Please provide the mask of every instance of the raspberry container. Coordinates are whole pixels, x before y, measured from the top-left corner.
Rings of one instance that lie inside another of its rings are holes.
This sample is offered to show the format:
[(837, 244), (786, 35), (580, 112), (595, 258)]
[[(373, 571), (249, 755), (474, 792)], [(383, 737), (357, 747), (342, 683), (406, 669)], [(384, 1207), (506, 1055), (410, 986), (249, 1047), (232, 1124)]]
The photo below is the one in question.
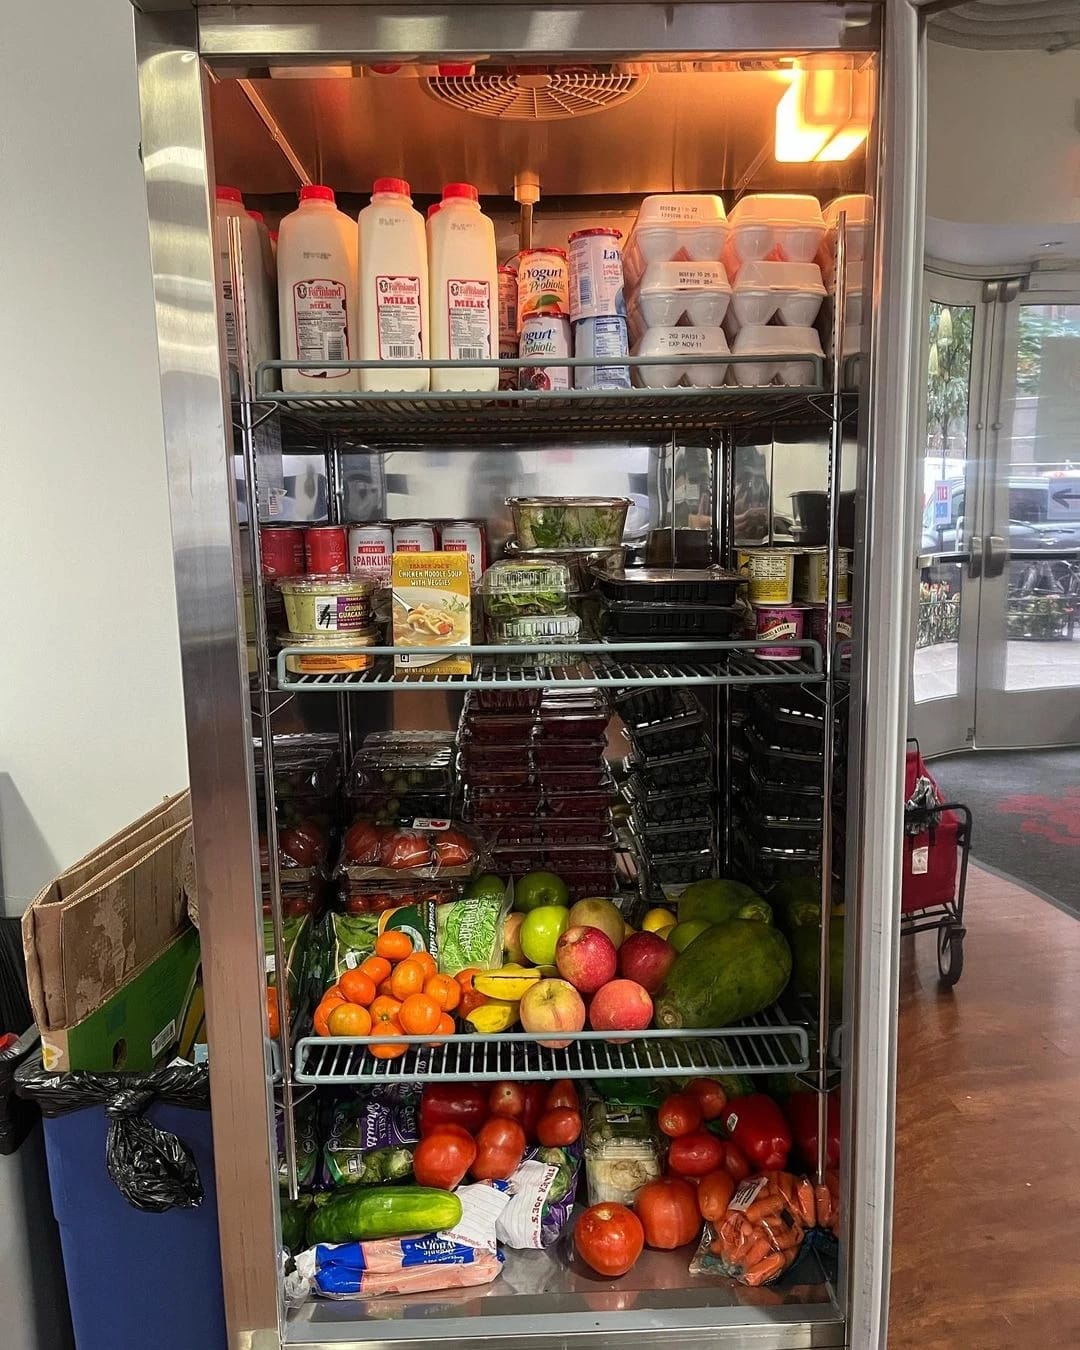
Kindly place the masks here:
[(537, 772), (532, 766), (528, 752), (519, 752), (517, 765), (511, 765), (512, 757), (506, 757), (505, 766), (497, 769), (483, 768), (467, 768), (462, 764), (462, 785), (471, 793), (481, 790), (496, 790), (506, 793), (512, 793), (522, 789), (533, 789), (541, 786)]
[(535, 720), (532, 713), (518, 712), (514, 713), (476, 713), (469, 716), (467, 726), (469, 738), (472, 742), (496, 743), (508, 748), (512, 746), (527, 747), (531, 741)]
[(529, 817), (539, 812), (543, 796), (539, 786), (523, 786), (507, 791), (500, 787), (470, 786), (466, 792), (463, 816), (465, 820), (478, 822), (506, 818)]
[(466, 778), (486, 777), (490, 773), (506, 773), (531, 771), (533, 764), (532, 751), (528, 744), (503, 745), (497, 742), (476, 741), (469, 739), (467, 731), (463, 735), (458, 764), (459, 772)]
[(727, 313), (731, 297), (731, 287), (726, 270), (720, 261), (661, 261), (648, 264), (635, 291), (630, 323), (632, 332), (658, 326), (663, 327), (675, 326), (687, 321), (691, 326), (719, 327)]
[(778, 258), (793, 262), (812, 262), (825, 236), (826, 226), (818, 199), (806, 194), (763, 193), (744, 196), (732, 209), (729, 219), (730, 234), (723, 257), (731, 275), (744, 263), (769, 258)]
[(569, 791), (561, 790), (552, 791), (544, 790), (544, 814), (553, 817), (576, 818), (593, 817), (599, 815), (606, 818), (609, 814), (613, 798), (613, 788), (610, 782), (595, 788)]
[(559, 765), (542, 767), (537, 770), (541, 786), (546, 793), (571, 792), (602, 787), (609, 779), (610, 775), (606, 763), (602, 760), (595, 764), (575, 764), (571, 766), (563, 766)]
[(609, 709), (605, 703), (598, 701), (559, 706), (542, 704), (538, 721), (538, 736), (541, 741), (556, 739), (583, 742), (594, 742), (604, 737), (610, 716)]
[(534, 762), (542, 774), (554, 769), (576, 768), (585, 765), (599, 765), (603, 763), (607, 741), (602, 737), (583, 741), (556, 737), (548, 737), (536, 741), (533, 747)]
[(826, 294), (821, 269), (813, 262), (801, 263), (765, 260), (744, 263), (740, 268), (733, 286), (732, 311), (739, 326), (768, 324), (775, 316), (783, 325), (808, 326), (815, 323)]
[(494, 846), (511, 843), (541, 845), (548, 843), (569, 844), (576, 842), (605, 844), (613, 848), (615, 839), (609, 817), (603, 815), (583, 818), (564, 817), (535, 819), (501, 819), (484, 825), (484, 831), (489, 844)]
[(476, 712), (513, 713), (530, 712), (540, 707), (542, 691), (539, 687), (523, 689), (494, 689), (471, 691), (467, 705), (467, 712)]

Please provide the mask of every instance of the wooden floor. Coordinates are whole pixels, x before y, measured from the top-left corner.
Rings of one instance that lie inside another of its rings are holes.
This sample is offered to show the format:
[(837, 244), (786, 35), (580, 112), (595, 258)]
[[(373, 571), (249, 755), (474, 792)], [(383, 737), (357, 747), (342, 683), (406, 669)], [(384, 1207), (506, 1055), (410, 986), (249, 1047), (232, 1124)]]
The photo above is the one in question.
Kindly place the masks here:
[(895, 1218), (889, 1350), (1076, 1350), (1080, 1345), (1080, 921), (994, 875), (974, 871), (969, 881), (964, 975), (953, 992), (938, 987), (933, 934), (905, 940), (901, 981)]

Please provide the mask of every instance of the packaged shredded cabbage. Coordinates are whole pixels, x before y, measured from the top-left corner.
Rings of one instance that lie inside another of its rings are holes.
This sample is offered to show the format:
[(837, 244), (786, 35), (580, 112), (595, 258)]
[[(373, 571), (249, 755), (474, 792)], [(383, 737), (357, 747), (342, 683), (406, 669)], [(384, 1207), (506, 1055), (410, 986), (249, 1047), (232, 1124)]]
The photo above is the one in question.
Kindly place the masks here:
[(465, 897), (435, 907), (437, 958), (440, 972), (452, 975), (470, 967), (487, 969), (500, 965), (502, 960), (504, 923), (510, 907), (510, 897), (486, 896)]

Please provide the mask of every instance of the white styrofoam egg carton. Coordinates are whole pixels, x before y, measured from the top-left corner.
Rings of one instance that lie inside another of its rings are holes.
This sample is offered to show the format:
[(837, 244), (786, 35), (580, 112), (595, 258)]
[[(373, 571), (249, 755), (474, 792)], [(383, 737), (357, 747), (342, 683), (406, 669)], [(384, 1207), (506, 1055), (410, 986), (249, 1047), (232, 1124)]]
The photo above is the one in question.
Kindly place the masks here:
[(725, 261), (731, 275), (742, 263), (765, 259), (774, 259), (795, 262), (812, 262), (824, 237), (826, 229), (818, 199), (807, 194), (763, 193), (745, 196), (733, 207), (728, 219), (729, 231)]
[[(845, 324), (850, 325), (861, 325), (867, 312), (866, 296), (869, 280), (869, 261), (852, 261), (845, 265)], [(833, 295), (835, 283), (835, 261), (823, 251), (819, 256), (823, 280), (828, 297)]]
[(724, 385), (728, 368), (726, 360), (697, 364), (685, 364), (678, 358), (689, 356), (716, 356), (725, 358), (730, 354), (728, 345), (721, 327), (715, 325), (695, 327), (661, 326), (648, 327), (635, 345), (632, 355), (643, 357), (672, 357), (671, 364), (633, 367), (634, 382), (646, 388), (671, 388), (683, 383), (702, 388), (720, 387)]
[(743, 325), (737, 334), (731, 352), (736, 355), (751, 355), (774, 358), (760, 363), (733, 363), (731, 368), (740, 387), (758, 386), (776, 382), (790, 386), (807, 386), (814, 383), (815, 375), (814, 365), (802, 357), (822, 358), (824, 354), (817, 330), (808, 326)]
[(639, 312), (643, 328), (658, 326), (674, 326), (685, 320), (692, 326), (715, 327), (722, 323), (730, 302), (731, 286), (724, 265), (718, 260), (697, 261), (667, 260), (648, 264), (638, 284), (631, 290), (628, 304)]
[[(842, 359), (846, 360), (863, 352), (864, 331), (862, 324), (849, 324), (845, 326), (841, 353)], [(831, 357), (833, 346), (831, 333), (827, 339), (827, 355)]]
[(815, 322), (826, 294), (821, 271), (817, 263), (797, 263), (781, 261), (758, 260), (743, 264), (738, 271), (733, 287), (732, 310), (739, 324), (767, 324), (775, 315), (784, 325), (809, 326)]
[(636, 288), (650, 263), (684, 260), (697, 261), (719, 261), (728, 235), (728, 227), (722, 199), (716, 194), (653, 194), (643, 200), (623, 255), (625, 280), (629, 287)]
[(872, 197), (867, 194), (847, 194), (833, 200), (823, 209), (823, 218), (826, 228), (825, 242), (830, 256), (835, 257), (839, 218), (842, 213), (845, 217), (845, 243), (847, 260), (853, 262), (859, 262), (869, 256), (872, 249), (874, 210)]

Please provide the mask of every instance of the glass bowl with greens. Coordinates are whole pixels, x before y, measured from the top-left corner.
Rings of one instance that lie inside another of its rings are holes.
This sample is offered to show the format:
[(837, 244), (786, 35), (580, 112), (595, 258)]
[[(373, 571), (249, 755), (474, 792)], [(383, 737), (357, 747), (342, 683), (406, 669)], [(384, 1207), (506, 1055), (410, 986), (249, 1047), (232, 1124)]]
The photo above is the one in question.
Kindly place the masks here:
[(568, 613), (569, 573), (565, 565), (550, 561), (526, 561), (514, 559), (504, 559), (492, 563), (483, 574), (481, 586), (485, 614), (492, 620), (506, 620), (535, 615), (560, 615)]
[(513, 497), (505, 499), (511, 510), (518, 544), (522, 549), (613, 548), (621, 544), (630, 499), (623, 497), (583, 497)]

